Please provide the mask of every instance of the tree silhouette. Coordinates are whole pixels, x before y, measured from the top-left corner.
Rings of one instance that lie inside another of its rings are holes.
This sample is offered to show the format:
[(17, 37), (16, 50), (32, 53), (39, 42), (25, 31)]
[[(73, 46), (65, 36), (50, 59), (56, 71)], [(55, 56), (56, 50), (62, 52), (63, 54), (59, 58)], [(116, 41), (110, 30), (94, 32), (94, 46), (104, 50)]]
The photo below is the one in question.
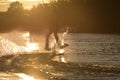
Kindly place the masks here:
[(7, 14), (8, 18), (10, 21), (11, 25), (15, 25), (16, 26), (21, 24), (24, 13), (24, 9), (22, 3), (21, 3), (17, 1), (12, 3), (11, 2), (9, 9), (8, 7)]
[[(58, 1), (51, 0), (51, 2), (49, 3), (40, 3), (32, 8), (32, 9), (28, 11), (24, 10), (23, 5), (19, 2), (15, 2), (11, 3), (6, 13), (2, 13), (5, 15), (1, 17), (0, 18), (0, 25), (3, 26), (7, 26), (0, 28), (1, 29), (12, 29), (19, 25), (22, 25), (21, 28), (26, 29), (32, 31), (38, 32), (43, 30), (44, 29), (54, 28), (59, 29), (64, 28), (65, 25), (69, 25), (72, 26), (72, 32), (89, 32), (106, 33), (115, 32), (115, 31), (119, 32), (119, 0), (80, 0), (56, 0)], [(10, 27), (11, 26), (13, 27)], [(28, 27), (25, 27), (26, 26)]]

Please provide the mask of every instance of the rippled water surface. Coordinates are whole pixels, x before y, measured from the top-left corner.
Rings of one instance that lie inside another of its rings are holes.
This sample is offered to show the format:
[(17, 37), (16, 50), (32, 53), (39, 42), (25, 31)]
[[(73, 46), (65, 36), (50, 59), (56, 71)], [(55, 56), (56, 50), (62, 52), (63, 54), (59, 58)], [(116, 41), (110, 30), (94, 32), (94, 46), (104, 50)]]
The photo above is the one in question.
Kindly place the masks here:
[(61, 55), (53, 57), (52, 58), (52, 54), (48, 53), (38, 53), (15, 55), (4, 56), (0, 57), (0, 80), (45, 80), (120, 80), (120, 36), (118, 35), (114, 35), (94, 34), (79, 34), (73, 33), (75, 34), (67, 34), (65, 37), (65, 42), (68, 43), (69, 43), (69, 47), (65, 48), (65, 52), (64, 55)]
[(68, 34), (66, 38), (68, 43), (70, 43), (70, 47), (68, 48), (67, 48), (66, 52), (66, 56), (70, 56), (67, 59), (68, 61), (73, 62), (79, 62), (77, 63), (86, 62), (94, 62), (115, 64), (119, 64), (120, 62), (120, 36), (118, 35), (110, 35), (94, 34)]

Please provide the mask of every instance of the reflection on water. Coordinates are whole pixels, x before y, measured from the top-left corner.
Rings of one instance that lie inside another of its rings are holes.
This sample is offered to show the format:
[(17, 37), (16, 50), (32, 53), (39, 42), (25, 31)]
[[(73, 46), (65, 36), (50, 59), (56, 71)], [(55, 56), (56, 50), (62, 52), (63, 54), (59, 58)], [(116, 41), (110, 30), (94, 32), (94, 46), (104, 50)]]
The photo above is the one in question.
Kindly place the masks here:
[(64, 62), (65, 64), (66, 61), (64, 57), (65, 56), (61, 56), (61, 62)]
[(55, 61), (66, 63), (66, 61), (64, 55), (59, 55), (57, 56), (56, 56), (52, 59)]
[[(70, 45), (69, 47), (65, 48), (65, 53), (64, 50), (59, 50), (58, 53), (62, 53), (62, 55), (57, 54), (54, 58), (53, 58), (52, 54), (47, 53), (39, 54), (27, 54), (15, 56), (4, 56), (0, 58), (0, 71), (5, 72), (10, 72), (14, 73), (19, 72), (17, 73), (22, 73), (24, 74), (20, 74), (19, 77), (24, 78), (24, 76), (28, 75), (30, 75), (26, 77), (30, 77), (29, 80), (31, 79), (40, 79), (44, 76), (48, 76), (44, 78), (47, 80), (120, 80), (120, 53), (120, 36), (118, 35), (111, 35), (93, 34), (68, 34), (65, 38), (66, 43), (69, 43)], [(10, 41), (8, 41), (10, 44), (11, 39)], [(6, 49), (9, 50), (9, 48)], [(35, 76), (37, 75), (37, 78)], [(1, 76), (0, 79), (2, 79)], [(13, 77), (12, 80), (14, 80)], [(63, 54), (64, 51), (64, 56)]]
[(19, 74), (15, 74), (21, 78), (18, 80), (37, 80), (35, 78), (30, 76), (23, 73), (17, 73)]
[(66, 51), (64, 49), (60, 49), (58, 52), (60, 54), (62, 54)]

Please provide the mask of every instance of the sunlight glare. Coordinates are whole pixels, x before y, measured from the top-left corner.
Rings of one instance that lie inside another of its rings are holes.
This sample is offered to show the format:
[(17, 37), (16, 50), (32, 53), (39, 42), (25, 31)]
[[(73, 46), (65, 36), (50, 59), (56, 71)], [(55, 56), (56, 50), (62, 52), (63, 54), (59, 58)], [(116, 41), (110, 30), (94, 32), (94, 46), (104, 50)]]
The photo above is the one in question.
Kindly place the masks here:
[(27, 43), (26, 51), (31, 52), (36, 51), (34, 50), (39, 50), (39, 44), (37, 43)]
[(23, 32), (22, 38), (23, 36), (24, 40), (28, 41), (26, 43), (26, 47), (25, 48), (27, 52), (32, 52), (36, 50), (39, 50), (39, 44), (37, 43), (31, 43), (30, 40), (30, 32), (25, 32), (24, 34)]
[(37, 80), (35, 78), (30, 76), (23, 73), (15, 74), (18, 76), (23, 80)]
[(61, 62), (64, 62), (65, 64), (66, 61), (64, 57), (61, 57)]
[(59, 54), (62, 54), (66, 51), (64, 49), (60, 49), (59, 52)]
[(26, 38), (30, 36), (30, 33), (28, 32), (24, 33), (23, 32), (23, 37)]

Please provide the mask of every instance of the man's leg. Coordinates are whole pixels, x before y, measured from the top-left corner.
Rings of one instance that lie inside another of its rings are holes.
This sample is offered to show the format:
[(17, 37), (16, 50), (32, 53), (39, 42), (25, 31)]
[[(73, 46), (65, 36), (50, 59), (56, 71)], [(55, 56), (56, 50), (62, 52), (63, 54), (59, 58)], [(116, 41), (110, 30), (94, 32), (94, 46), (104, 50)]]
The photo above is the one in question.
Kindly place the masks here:
[(66, 43), (63, 44), (65, 45), (61, 45), (60, 40), (59, 42), (59, 37), (57, 33), (58, 32), (54, 32), (54, 34), (56, 41), (60, 47), (61, 49), (66, 47), (70, 45)]
[(59, 43), (59, 38), (57, 32), (54, 32), (54, 35), (57, 43)]
[(50, 50), (49, 45), (49, 38), (52, 33), (53, 32), (49, 32), (46, 36), (45, 47), (46, 50)]

